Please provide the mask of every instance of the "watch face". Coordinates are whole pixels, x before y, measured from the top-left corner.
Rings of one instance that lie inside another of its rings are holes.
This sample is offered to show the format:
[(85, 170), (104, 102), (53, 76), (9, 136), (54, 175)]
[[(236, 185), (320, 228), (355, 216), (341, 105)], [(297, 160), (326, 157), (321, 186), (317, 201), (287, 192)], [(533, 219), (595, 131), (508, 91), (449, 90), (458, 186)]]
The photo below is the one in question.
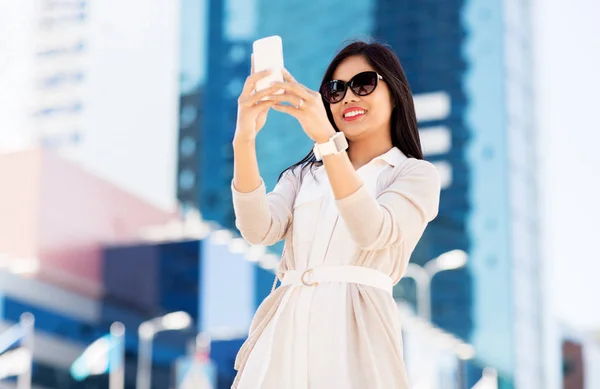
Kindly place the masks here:
[(336, 148), (336, 152), (339, 153), (344, 151), (348, 148), (348, 144), (346, 139), (343, 133), (342, 132), (338, 132), (337, 134), (332, 137), (332, 139), (334, 143)]
[(324, 156), (332, 154), (339, 152), (338, 151), (336, 143), (334, 139), (331, 139), (327, 142), (319, 145), (319, 150), (321, 155)]
[(348, 146), (347, 140), (342, 132), (338, 132), (330, 138), (327, 142), (320, 144), (315, 143), (313, 149), (313, 153), (317, 161), (321, 161), (323, 156), (333, 154), (337, 154), (346, 150), (347, 150)]

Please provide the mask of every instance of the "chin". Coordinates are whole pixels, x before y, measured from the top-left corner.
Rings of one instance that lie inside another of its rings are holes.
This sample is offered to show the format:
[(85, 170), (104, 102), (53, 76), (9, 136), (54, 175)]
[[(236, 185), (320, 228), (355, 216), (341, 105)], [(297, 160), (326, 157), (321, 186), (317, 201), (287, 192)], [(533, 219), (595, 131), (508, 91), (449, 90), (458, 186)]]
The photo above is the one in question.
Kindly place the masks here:
[(348, 140), (360, 139), (363, 136), (369, 132), (367, 127), (361, 126), (360, 127), (350, 128), (346, 127), (344, 128), (340, 128), (340, 131), (344, 133), (344, 134)]

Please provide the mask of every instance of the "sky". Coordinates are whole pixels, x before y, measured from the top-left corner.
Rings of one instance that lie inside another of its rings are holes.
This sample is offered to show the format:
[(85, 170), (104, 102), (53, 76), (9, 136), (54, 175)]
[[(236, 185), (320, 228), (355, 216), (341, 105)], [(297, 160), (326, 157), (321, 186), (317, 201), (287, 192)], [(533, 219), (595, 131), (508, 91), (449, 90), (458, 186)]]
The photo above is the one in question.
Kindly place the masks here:
[(600, 3), (595, 0), (572, 0), (567, 3), (560, 0), (536, 0), (534, 16), (535, 64), (534, 81), (536, 85), (536, 114), (539, 133), (539, 146), (542, 238), (541, 245), (543, 260), (549, 261), (553, 270), (549, 281), (552, 303), (563, 323), (581, 330), (600, 329), (600, 281), (600, 251), (597, 246), (600, 239), (600, 122), (599, 118), (600, 66), (600, 24), (597, 17), (600, 12)]
[[(45, 134), (79, 132), (80, 140), (74, 144), (63, 142), (62, 152), (89, 171), (116, 184), (121, 188), (139, 196), (157, 207), (170, 211), (175, 210), (177, 135), (179, 87), (179, 9), (177, 1), (117, 0), (87, 1), (85, 22), (62, 33), (60, 29), (37, 29), (35, 22), (67, 11), (60, 7), (33, 7), (35, 2), (30, 0), (0, 0), (0, 152), (20, 149), (30, 143), (41, 127)], [(27, 114), (34, 106), (41, 109), (61, 105), (54, 102), (81, 101), (84, 108), (66, 118), (59, 116), (32, 119)], [(55, 88), (40, 88), (37, 81), (49, 75), (70, 74), (75, 71), (81, 72), (83, 81), (76, 85), (64, 83)], [(36, 56), (36, 50), (46, 47), (70, 48), (83, 41), (85, 49), (79, 52), (53, 56)], [(142, 23), (131, 23), (138, 18)], [(71, 2), (74, 8), (80, 3)]]

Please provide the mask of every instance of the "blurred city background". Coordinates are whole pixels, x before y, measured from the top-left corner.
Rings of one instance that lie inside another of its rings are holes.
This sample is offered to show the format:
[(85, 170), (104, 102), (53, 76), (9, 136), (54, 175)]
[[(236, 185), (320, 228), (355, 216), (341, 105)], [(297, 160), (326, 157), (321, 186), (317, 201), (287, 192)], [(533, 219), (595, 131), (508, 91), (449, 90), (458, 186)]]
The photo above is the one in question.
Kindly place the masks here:
[[(230, 388), (234, 375), (233, 362), (257, 306), (270, 291), (282, 245), (267, 248), (248, 246), (235, 230), (230, 189), (237, 96), (249, 71), (252, 40), (277, 33), (283, 38), (285, 65), (300, 82), (315, 90), (330, 59), (350, 39), (371, 37), (391, 45), (401, 60), (413, 90), (425, 156), (438, 167), (443, 183), (439, 216), (429, 226), (414, 253), (407, 276), (393, 290), (404, 325), (406, 362), (414, 389), (600, 389), (600, 258), (597, 247), (600, 213), (598, 92), (600, 88), (600, 28), (596, 20), (600, 7), (594, 0), (301, 0), (0, 0), (0, 388), (158, 388)], [(257, 142), (261, 175), (271, 189), (282, 169), (303, 157), (312, 144), (293, 119), (273, 111)]]

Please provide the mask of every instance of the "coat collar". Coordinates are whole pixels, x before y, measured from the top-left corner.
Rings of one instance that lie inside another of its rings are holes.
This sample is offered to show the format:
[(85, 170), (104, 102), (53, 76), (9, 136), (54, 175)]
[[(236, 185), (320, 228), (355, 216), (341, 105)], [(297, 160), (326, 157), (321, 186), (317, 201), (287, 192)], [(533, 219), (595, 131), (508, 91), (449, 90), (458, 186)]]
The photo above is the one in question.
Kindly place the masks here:
[[(387, 164), (395, 167), (399, 165), (403, 162), (409, 158), (400, 150), (396, 147), (392, 147), (391, 149), (384, 153), (374, 158), (368, 163), (359, 169), (357, 170), (360, 171), (367, 166), (371, 166), (379, 164)], [(317, 171), (321, 174), (326, 175), (325, 168), (321, 165)]]
[(376, 160), (381, 160), (394, 167), (396, 167), (407, 159), (406, 155), (402, 151), (396, 147), (393, 147), (385, 153), (379, 156), (374, 158), (371, 162), (378, 161)]

